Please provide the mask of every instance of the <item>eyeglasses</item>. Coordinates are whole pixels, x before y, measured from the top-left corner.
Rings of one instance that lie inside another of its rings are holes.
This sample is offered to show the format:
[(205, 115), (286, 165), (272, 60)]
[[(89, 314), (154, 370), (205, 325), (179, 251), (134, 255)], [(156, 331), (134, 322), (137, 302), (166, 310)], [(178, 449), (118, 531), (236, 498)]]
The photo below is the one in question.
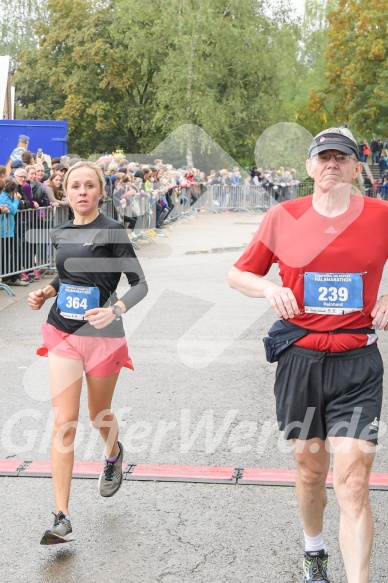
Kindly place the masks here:
[(27, 177), (27, 175), (16, 175), (15, 173), (15, 177), (17, 178), (21, 178), (26, 179)]
[(334, 158), (337, 163), (340, 164), (344, 164), (349, 163), (351, 159), (352, 160), (357, 162), (357, 160), (350, 155), (340, 154), (336, 155), (330, 154), (319, 154), (313, 157), (319, 162), (319, 163), (324, 164), (328, 163), (331, 159), (332, 158)]

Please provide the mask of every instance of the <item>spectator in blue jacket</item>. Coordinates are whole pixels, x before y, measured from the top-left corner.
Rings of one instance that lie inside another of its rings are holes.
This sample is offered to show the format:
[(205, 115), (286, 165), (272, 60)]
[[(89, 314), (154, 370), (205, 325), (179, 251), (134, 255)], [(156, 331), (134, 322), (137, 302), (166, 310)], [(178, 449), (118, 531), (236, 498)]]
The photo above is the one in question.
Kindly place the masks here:
[[(4, 203), (3, 202), (0, 206), (0, 215), (3, 214), (9, 214), (9, 210), (6, 204)], [(0, 168), (0, 194), (4, 189), (5, 183), (4, 178), (5, 177), (1, 176), (1, 166)]]
[(233, 186), (239, 186), (241, 183), (241, 179), (242, 179), (240, 171), (238, 167), (236, 166), (235, 166), (232, 173), (231, 178)]
[[(17, 260), (17, 255), (14, 244), (15, 226), (15, 216), (18, 211), (19, 203), (21, 199), (21, 195), (18, 191), (18, 183), (12, 178), (6, 178), (4, 182), (4, 188), (0, 195), (0, 207), (7, 211), (2, 213), (0, 218), (1, 224), (0, 234), (1, 236), (1, 254), (0, 275), (12, 272), (18, 269), (16, 264)], [(20, 279), (19, 275), (5, 277), (7, 278), (2, 277), (2, 282), (8, 285), (23, 286), (29, 285), (29, 283)]]
[(383, 183), (380, 190), (382, 199), (387, 200), (388, 200), (388, 177), (386, 177), (383, 179)]

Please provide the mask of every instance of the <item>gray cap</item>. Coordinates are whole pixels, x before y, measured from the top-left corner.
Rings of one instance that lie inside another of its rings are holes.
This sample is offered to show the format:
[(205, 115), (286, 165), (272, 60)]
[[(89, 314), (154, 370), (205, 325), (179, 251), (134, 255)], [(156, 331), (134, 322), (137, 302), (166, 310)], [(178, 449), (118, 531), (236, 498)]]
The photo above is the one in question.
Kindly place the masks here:
[(310, 145), (309, 150), (309, 158), (327, 150), (336, 150), (345, 154), (350, 155), (354, 154), (358, 161), (359, 158), (359, 153), (357, 143), (342, 133), (331, 132), (329, 133), (321, 133), (316, 136)]

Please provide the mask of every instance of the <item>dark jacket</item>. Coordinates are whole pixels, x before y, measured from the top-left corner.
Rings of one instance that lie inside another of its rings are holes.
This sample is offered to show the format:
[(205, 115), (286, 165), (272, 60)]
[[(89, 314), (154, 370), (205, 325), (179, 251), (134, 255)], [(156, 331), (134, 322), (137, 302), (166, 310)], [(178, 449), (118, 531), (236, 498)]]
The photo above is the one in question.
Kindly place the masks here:
[(41, 183), (37, 181), (33, 181), (35, 182), (31, 182), (31, 186), (33, 198), (34, 201), (38, 202), (39, 206), (41, 207), (45, 207), (50, 206), (50, 202), (46, 191), (42, 183)]
[(24, 210), (29, 209), (34, 207), (26, 194), (26, 193), (23, 187), (24, 186), (18, 185), (17, 191), (20, 193), (22, 198), (19, 202), (18, 210)]
[(387, 169), (387, 163), (385, 159), (386, 158), (380, 158), (379, 163), (379, 169), (380, 175), (383, 175)]

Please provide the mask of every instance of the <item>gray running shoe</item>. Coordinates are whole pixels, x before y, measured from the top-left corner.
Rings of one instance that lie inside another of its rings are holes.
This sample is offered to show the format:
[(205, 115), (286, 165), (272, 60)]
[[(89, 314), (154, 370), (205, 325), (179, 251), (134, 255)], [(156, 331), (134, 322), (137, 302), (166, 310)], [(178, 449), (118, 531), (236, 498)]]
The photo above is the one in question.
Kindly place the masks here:
[(303, 564), (304, 574), (304, 583), (317, 582), (326, 583), (330, 583), (330, 582), (327, 576), (327, 568), (328, 556), (324, 550), (315, 551), (305, 552)]
[(124, 454), (124, 448), (121, 442), (118, 441), (119, 450), (120, 450), (119, 456), (116, 462), (111, 462), (105, 461), (105, 466), (103, 471), (100, 476), (98, 484), (100, 495), (104, 497), (111, 497), (118, 491), (121, 486), (123, 478), (122, 466)]
[(59, 511), (58, 514), (53, 513), (55, 517), (53, 527), (46, 531), (41, 539), (40, 544), (44, 545), (48, 545), (64, 543), (73, 541), (74, 539), (72, 535), (72, 529), (70, 521), (65, 516), (62, 511)]
[(25, 287), (29, 285), (29, 281), (23, 280), (19, 278), (18, 279), (12, 280), (7, 283), (7, 285), (12, 286), (21, 286)]

